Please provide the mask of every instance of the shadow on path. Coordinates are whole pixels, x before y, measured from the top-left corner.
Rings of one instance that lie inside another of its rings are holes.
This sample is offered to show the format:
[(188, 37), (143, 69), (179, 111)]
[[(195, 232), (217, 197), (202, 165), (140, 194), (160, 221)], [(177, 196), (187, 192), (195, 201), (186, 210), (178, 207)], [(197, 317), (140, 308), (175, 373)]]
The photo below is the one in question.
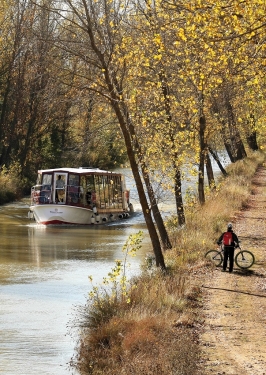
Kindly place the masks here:
[(219, 288), (207, 286), (202, 285), (203, 288), (214, 290), (218, 290), (230, 292), (242, 294), (246, 294), (247, 295), (259, 297), (266, 298), (266, 294), (264, 295), (256, 294), (248, 292), (238, 290), (234, 290), (225, 288)]

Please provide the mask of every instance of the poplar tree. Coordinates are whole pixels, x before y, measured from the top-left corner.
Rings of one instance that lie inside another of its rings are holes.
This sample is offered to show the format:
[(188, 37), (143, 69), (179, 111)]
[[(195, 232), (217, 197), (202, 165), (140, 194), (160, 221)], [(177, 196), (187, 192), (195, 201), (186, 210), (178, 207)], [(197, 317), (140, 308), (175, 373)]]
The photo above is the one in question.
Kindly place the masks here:
[[(79, 57), (83, 65), (79, 73), (88, 89), (107, 99), (117, 118), (124, 139), (128, 157), (136, 185), (145, 220), (149, 233), (155, 255), (157, 265), (164, 269), (165, 267), (160, 241), (152, 217), (152, 212), (146, 196), (139, 168), (141, 165), (137, 157), (140, 155), (138, 149), (138, 140), (135, 136), (133, 119), (129, 110), (127, 103), (126, 91), (124, 87), (125, 78), (127, 74), (127, 62), (126, 57), (121, 54), (116, 54), (117, 50), (123, 39), (123, 24), (126, 20), (128, 11), (126, 3), (107, 1), (103, 0), (91, 2), (84, 0), (76, 1), (66, 0), (56, 4), (58, 8), (53, 8), (53, 11), (61, 16), (64, 21), (64, 27), (66, 39), (63, 34), (61, 40), (57, 40), (60, 47), (72, 55)], [(68, 39), (71, 33), (72, 37), (71, 41)], [(94, 75), (91, 74), (93, 69)]]

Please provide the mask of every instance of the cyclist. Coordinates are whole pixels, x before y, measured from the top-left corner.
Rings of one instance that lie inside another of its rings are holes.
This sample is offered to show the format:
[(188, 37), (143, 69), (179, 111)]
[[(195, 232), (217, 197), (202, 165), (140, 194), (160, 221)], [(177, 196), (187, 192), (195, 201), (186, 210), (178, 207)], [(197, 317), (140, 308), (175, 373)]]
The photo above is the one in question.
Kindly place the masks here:
[(239, 241), (237, 236), (233, 231), (233, 227), (231, 223), (230, 222), (227, 226), (227, 231), (223, 233), (222, 234), (218, 240), (216, 244), (221, 245), (223, 242), (224, 248), (224, 254), (223, 267), (222, 271), (224, 272), (226, 271), (228, 258), (229, 258), (229, 271), (231, 274), (233, 270), (234, 260), (234, 252), (235, 248), (239, 246)]

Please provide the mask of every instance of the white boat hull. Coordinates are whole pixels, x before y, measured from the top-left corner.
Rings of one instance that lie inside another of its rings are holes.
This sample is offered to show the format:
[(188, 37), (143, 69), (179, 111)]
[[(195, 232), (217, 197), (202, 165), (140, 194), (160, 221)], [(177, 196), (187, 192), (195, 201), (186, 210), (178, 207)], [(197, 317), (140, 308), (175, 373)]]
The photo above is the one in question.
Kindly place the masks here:
[(129, 216), (129, 214), (117, 213), (106, 213), (96, 214), (91, 210), (86, 208), (70, 206), (66, 205), (54, 204), (49, 204), (45, 205), (35, 205), (30, 207), (29, 218), (31, 214), (38, 224), (49, 225), (67, 224), (76, 225), (84, 225), (99, 224), (113, 221), (117, 219), (121, 219)]

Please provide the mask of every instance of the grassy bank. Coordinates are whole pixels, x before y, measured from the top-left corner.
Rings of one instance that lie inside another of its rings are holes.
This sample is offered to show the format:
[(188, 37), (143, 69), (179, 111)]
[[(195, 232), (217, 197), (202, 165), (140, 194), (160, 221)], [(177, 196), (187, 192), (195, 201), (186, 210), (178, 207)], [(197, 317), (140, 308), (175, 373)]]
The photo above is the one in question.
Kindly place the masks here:
[[(198, 329), (201, 325), (201, 291), (199, 282), (211, 266), (204, 259), (205, 252), (212, 247), (228, 221), (234, 222), (234, 214), (245, 206), (251, 191), (251, 179), (257, 168), (264, 160), (264, 154), (254, 153), (244, 160), (227, 167), (228, 176), (220, 180), (215, 191), (208, 194), (205, 206), (186, 207), (187, 224), (183, 230), (177, 230), (174, 217), (168, 224), (174, 249), (165, 253), (167, 272), (163, 274), (158, 269), (143, 267), (143, 273), (133, 280), (127, 281), (123, 264), (118, 262), (105, 281), (105, 286), (99, 289), (95, 286), (86, 306), (78, 311), (76, 324), (81, 330), (80, 339), (76, 358), (73, 358), (73, 365), (78, 367), (81, 374), (104, 375), (171, 375), (176, 374), (185, 375), (198, 374), (197, 367), (200, 356), (198, 341)], [(139, 238), (135, 238), (125, 249), (127, 255), (139, 245)], [(123, 275), (122, 282), (117, 279), (116, 275)]]

